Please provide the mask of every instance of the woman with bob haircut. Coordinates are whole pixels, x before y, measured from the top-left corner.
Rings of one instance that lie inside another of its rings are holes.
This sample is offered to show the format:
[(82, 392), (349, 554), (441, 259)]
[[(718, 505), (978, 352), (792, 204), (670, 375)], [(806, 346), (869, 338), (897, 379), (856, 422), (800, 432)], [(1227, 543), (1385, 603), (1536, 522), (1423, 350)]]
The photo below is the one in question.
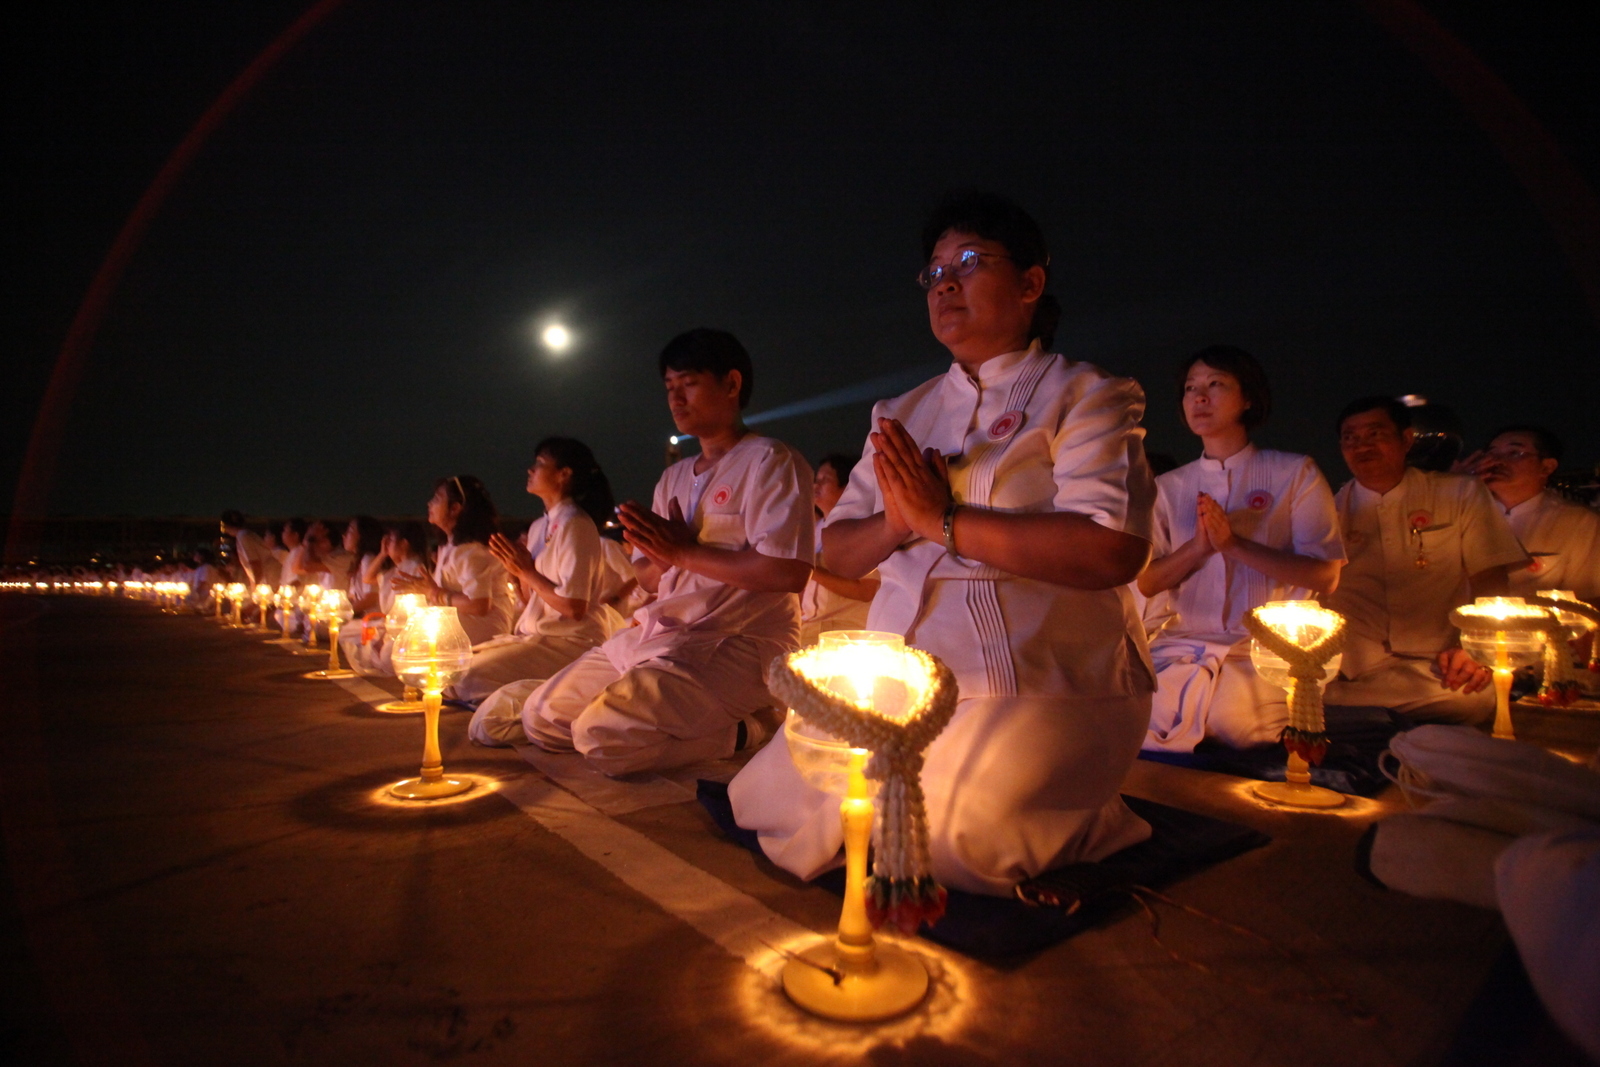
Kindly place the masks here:
[[(1040, 228), (1016, 203), (989, 193), (967, 191), (940, 203), (923, 229), (921, 285), (933, 334), (952, 354), (948, 372), (874, 409), (870, 436), (822, 533), (826, 568), (851, 579), (879, 569), (882, 584), (869, 612), (868, 628), (903, 634), (909, 644), (939, 656), (956, 675), (961, 695), (953, 720), (927, 750), (923, 774), (934, 876), (948, 887), (1006, 896), (1018, 882), (1070, 861), (1097, 860), (1148, 837), (1150, 828), (1124, 805), (1118, 791), (1145, 735), (1153, 680), (1130, 584), (1147, 561), (1154, 486), (1143, 452), (1143, 394), (1136, 382), (1050, 352), (1060, 306), (1045, 291), (1051, 260)], [(738, 825), (756, 831), (766, 856), (804, 879), (836, 865), (841, 838), (838, 801), (803, 782), (781, 733), (731, 782), (730, 796)]]
[(456, 607), (462, 627), (475, 645), (509, 631), (515, 610), (510, 577), (490, 551), (487, 543), (497, 529), (498, 513), (481, 480), (468, 474), (439, 479), (427, 504), (427, 521), (446, 536), (446, 543), (439, 548), (433, 572), (413, 577), (397, 576), (393, 586), (397, 593), (422, 593), (430, 605)]
[(1181, 361), (1177, 369), (1178, 395), (1185, 424), (1202, 442), (1202, 456), (1158, 477), (1153, 560), (1138, 578), (1139, 593), (1150, 599), (1145, 613), (1158, 683), (1144, 749), (1187, 753), (1208, 736), (1235, 748), (1276, 743), (1289, 720), (1285, 691), (1258, 678), (1251, 664), (1245, 613), (1270, 601), (1325, 596), (1336, 588), (1345, 555), (1331, 489), (1313, 460), (1305, 455), (1255, 448), (1249, 437), (1271, 414), (1271, 392), (1266, 373), (1251, 354), (1231, 346), (1210, 346)]

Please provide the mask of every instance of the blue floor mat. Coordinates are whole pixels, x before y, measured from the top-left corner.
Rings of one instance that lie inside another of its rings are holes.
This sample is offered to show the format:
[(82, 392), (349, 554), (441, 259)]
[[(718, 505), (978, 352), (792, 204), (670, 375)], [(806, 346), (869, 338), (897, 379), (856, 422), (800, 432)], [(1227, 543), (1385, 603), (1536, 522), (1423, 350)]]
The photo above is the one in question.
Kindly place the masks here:
[[(1391, 738), (1407, 725), (1384, 708), (1330, 705), (1325, 708), (1325, 721), (1331, 743), (1321, 765), (1311, 768), (1312, 783), (1350, 795), (1375, 796), (1389, 784), (1378, 768), (1378, 756), (1387, 748)], [(1191, 753), (1140, 752), (1143, 760), (1267, 781), (1285, 781), (1287, 753), (1281, 743), (1242, 751), (1207, 739)]]
[[(1152, 838), (1095, 863), (1071, 864), (1043, 874), (1019, 887), (1031, 899), (1051, 902), (1043, 906), (1018, 899), (984, 896), (951, 889), (945, 916), (921, 936), (979, 959), (1000, 960), (1037, 952), (1107, 919), (1130, 904), (1126, 888), (1135, 884), (1156, 889), (1269, 842), (1271, 838), (1250, 828), (1135, 797), (1123, 796), (1130, 808), (1152, 825)], [(755, 833), (735, 824), (726, 784), (701, 780), (697, 798), (723, 833), (742, 846), (760, 853)], [(816, 883), (842, 896), (844, 875), (842, 868), (821, 876)]]

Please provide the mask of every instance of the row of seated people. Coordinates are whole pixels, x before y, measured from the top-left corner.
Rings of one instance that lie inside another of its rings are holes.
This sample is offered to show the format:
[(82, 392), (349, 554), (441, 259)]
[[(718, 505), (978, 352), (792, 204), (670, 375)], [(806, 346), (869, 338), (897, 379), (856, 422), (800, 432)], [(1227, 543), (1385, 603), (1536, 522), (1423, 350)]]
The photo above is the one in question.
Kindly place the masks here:
[(442, 479), (428, 503), (428, 521), (448, 538), (432, 570), (395, 578), (393, 587), (457, 609), (478, 645), (474, 664), (455, 694), (478, 705), (468, 730), (474, 741), (579, 753), (610, 776), (664, 769), (759, 748), (729, 786), (734, 815), (775, 863), (806, 879), (838, 862), (838, 804), (806, 783), (792, 763), (763, 668), (816, 630), (860, 626), (894, 632), (946, 661), (961, 688), (956, 717), (927, 750), (923, 773), (934, 874), (947, 886), (1004, 895), (1019, 881), (1066, 862), (1100, 859), (1150, 834), (1117, 792), (1140, 748), (1184, 749), (1210, 735), (1240, 746), (1275, 741), (1287, 718), (1279, 692), (1268, 692), (1250, 670), (1242, 615), (1267, 600), (1318, 596), (1350, 619), (1351, 639), (1329, 701), (1384, 706), (1415, 716), (1477, 721), (1488, 713), (1487, 676), (1458, 650), (1447, 612), (1473, 596), (1561, 586), (1593, 598), (1600, 583), (1596, 515), (1544, 495), (1541, 481), (1561, 458), (1555, 436), (1533, 427), (1510, 427), (1492, 439), (1479, 475), (1429, 473), (1406, 467), (1409, 409), (1380, 396), (1352, 402), (1338, 420), (1339, 445), (1354, 478), (1335, 495), (1310, 458), (1253, 447), (1249, 434), (1270, 415), (1270, 389), (1258, 363), (1239, 349), (1209, 348), (1186, 360), (1176, 378), (1185, 421), (1202, 443), (1202, 458), (1154, 478), (1143, 450), (1144, 393), (1137, 383), (1049, 351), (1060, 307), (1047, 292), (1050, 257), (1038, 225), (1013, 201), (972, 192), (942, 202), (922, 231), (922, 287), (933, 334), (953, 357), (947, 373), (876, 407), (859, 462), (832, 457), (816, 471), (783, 442), (751, 433), (741, 420), (755, 384), (752, 360), (732, 334), (701, 328), (672, 339), (657, 360), (671, 418), (702, 450), (665, 470), (649, 505), (627, 500), (616, 507), (642, 602), (629, 618), (612, 617), (600, 558), (610, 493), (588, 449), (540, 447), (528, 479), (547, 511), (520, 542), (497, 535), (487, 494), (474, 477)]

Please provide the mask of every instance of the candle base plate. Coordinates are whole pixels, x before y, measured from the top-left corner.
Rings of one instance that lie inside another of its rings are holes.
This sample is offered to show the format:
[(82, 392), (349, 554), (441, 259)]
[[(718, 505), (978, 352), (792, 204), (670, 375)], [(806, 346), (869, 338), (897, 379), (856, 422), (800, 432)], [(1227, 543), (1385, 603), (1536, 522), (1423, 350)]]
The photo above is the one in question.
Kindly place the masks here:
[(307, 679), (316, 680), (332, 680), (356, 677), (355, 670), (342, 669), (325, 669), (308, 672), (301, 676)]
[(1259, 782), (1252, 787), (1252, 791), (1257, 797), (1284, 806), (1318, 809), (1329, 809), (1343, 806), (1346, 796), (1333, 790), (1309, 784), (1290, 782)]
[(471, 790), (473, 782), (444, 776), (436, 778), (414, 778), (397, 783), (389, 787), (389, 793), (396, 798), (410, 800), (427, 800), (453, 796)]
[(876, 969), (868, 974), (845, 973), (836, 984), (831, 972), (838, 970), (838, 955), (834, 942), (828, 941), (814, 946), (789, 960), (781, 973), (784, 991), (796, 1005), (813, 1014), (840, 1021), (867, 1022), (886, 1020), (909, 1012), (923, 1001), (929, 985), (928, 972), (917, 958), (904, 950), (880, 941), (875, 942)]

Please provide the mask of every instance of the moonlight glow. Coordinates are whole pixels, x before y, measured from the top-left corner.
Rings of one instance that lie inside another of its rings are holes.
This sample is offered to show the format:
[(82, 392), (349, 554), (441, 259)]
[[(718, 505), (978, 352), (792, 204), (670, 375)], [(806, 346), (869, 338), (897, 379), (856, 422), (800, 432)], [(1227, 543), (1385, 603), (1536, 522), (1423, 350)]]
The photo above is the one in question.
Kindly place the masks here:
[(540, 338), (545, 347), (553, 353), (562, 353), (571, 345), (571, 335), (567, 328), (558, 323), (546, 326), (540, 334)]

